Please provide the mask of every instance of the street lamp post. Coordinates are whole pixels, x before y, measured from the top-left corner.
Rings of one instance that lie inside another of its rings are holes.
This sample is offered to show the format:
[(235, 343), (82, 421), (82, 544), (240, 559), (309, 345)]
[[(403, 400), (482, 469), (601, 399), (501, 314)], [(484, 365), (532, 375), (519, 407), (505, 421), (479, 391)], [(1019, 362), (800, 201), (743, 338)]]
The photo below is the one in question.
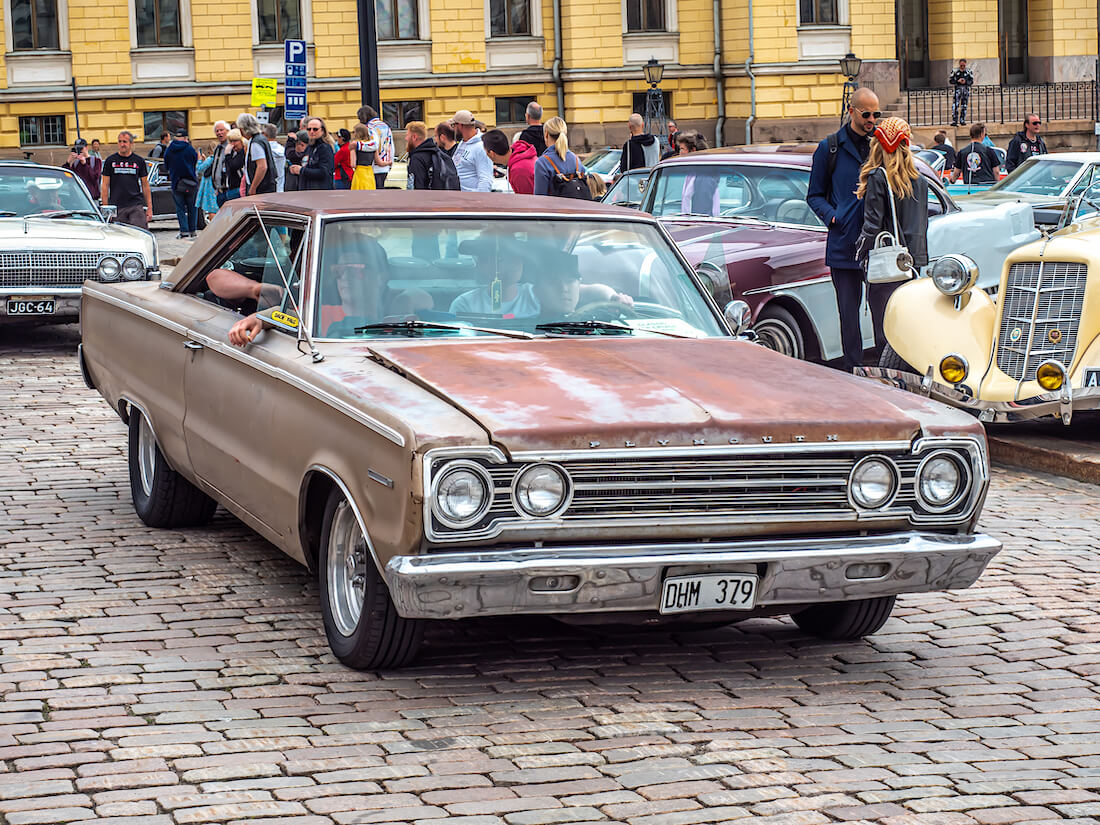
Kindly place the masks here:
[(371, 106), (381, 114), (378, 71), (376, 20), (374, 0), (357, 0), (358, 41), (360, 62), (361, 104)]
[(668, 135), (668, 122), (664, 104), (664, 97), (659, 85), (663, 77), (664, 66), (652, 56), (643, 67), (644, 77), (649, 87), (646, 93), (646, 102), (644, 119), (646, 132), (655, 136), (662, 147), (662, 151), (669, 148)]
[(843, 86), (842, 104), (840, 114), (842, 124), (843, 123), (852, 95), (860, 87), (856, 79), (860, 70), (862, 60), (850, 51), (840, 61), (840, 71), (847, 78)]

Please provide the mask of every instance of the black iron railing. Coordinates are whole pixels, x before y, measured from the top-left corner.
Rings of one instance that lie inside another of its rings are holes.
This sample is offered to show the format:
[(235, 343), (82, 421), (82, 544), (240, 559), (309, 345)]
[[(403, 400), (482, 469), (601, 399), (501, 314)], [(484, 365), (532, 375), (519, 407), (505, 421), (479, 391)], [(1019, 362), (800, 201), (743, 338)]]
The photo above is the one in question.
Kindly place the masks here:
[[(1037, 84), (972, 87), (965, 119), (967, 123), (1014, 123), (1022, 121), (1025, 114), (1032, 112), (1039, 114), (1044, 121), (1057, 120), (1086, 120), (1093, 121), (1097, 119), (1097, 93), (1095, 80)], [(951, 123), (954, 90), (950, 88), (914, 89), (905, 91), (907, 119), (912, 126), (932, 126), (945, 125)]]

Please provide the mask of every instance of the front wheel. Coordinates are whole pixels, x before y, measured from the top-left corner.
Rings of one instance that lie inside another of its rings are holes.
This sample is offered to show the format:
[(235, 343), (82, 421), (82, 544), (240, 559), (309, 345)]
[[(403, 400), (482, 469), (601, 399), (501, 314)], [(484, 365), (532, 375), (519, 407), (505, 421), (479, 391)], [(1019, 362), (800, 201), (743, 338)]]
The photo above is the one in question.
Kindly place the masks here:
[(752, 328), (761, 344), (768, 348), (793, 358), (801, 360), (805, 359), (805, 346), (800, 326), (792, 313), (780, 306), (766, 306), (760, 313)]
[(853, 640), (872, 634), (880, 630), (889, 618), (895, 603), (895, 595), (868, 599), (820, 604), (791, 615), (800, 629), (811, 635), (828, 640)]
[(322, 523), (319, 574), (323, 621), (330, 648), (345, 665), (358, 670), (378, 670), (405, 666), (414, 659), (422, 639), (423, 621), (403, 618), (397, 613), (384, 580), (378, 570), (366, 539), (352, 508), (339, 490), (334, 490), (326, 505)]
[(879, 367), (917, 374), (916, 370), (897, 354), (897, 352), (887, 342), (883, 347), (879, 360)]
[(131, 407), (129, 417), (128, 458), (130, 485), (135, 510), (142, 521), (150, 527), (175, 527), (200, 526), (209, 522), (216, 509), (216, 502), (169, 466), (160, 449), (150, 424), (143, 413), (135, 407)]

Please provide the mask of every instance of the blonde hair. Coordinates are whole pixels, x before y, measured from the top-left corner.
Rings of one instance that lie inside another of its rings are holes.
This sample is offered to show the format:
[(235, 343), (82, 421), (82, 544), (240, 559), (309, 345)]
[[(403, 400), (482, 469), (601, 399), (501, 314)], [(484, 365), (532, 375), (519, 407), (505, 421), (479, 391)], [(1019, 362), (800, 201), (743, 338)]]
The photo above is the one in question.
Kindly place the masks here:
[(354, 138), (361, 141), (369, 139), (369, 129), (366, 124), (358, 123), (353, 127), (352, 132)]
[(548, 141), (552, 141), (554, 148), (560, 158), (564, 159), (569, 151), (567, 136), (567, 126), (564, 120), (559, 117), (553, 117), (544, 124), (544, 130)]
[(918, 178), (919, 174), (908, 147), (903, 144), (893, 153), (886, 152), (877, 138), (872, 138), (868, 158), (861, 169), (856, 195), (860, 200), (865, 197), (868, 178), (873, 171), (880, 167), (884, 168), (889, 186), (895, 196), (904, 199), (912, 197), (913, 193), (912, 182)]
[(238, 128), (233, 128), (229, 130), (227, 136), (227, 140), (231, 141), (244, 140), (243, 136), (241, 132)]
[(427, 138), (427, 127), (424, 121), (410, 121), (406, 123), (406, 131), (416, 135), (423, 140)]
[(601, 198), (607, 192), (607, 187), (603, 178), (598, 174), (594, 172), (589, 172), (586, 176), (585, 180), (590, 190), (593, 200)]

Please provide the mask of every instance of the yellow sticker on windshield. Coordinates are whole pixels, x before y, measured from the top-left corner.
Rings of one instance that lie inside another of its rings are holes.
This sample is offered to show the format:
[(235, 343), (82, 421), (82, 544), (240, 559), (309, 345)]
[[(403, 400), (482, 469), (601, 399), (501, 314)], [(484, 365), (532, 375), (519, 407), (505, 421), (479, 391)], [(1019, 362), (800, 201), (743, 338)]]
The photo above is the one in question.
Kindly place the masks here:
[(277, 310), (271, 312), (271, 319), (276, 322), (281, 323), (293, 328), (297, 328), (299, 324), (299, 320), (295, 317)]

